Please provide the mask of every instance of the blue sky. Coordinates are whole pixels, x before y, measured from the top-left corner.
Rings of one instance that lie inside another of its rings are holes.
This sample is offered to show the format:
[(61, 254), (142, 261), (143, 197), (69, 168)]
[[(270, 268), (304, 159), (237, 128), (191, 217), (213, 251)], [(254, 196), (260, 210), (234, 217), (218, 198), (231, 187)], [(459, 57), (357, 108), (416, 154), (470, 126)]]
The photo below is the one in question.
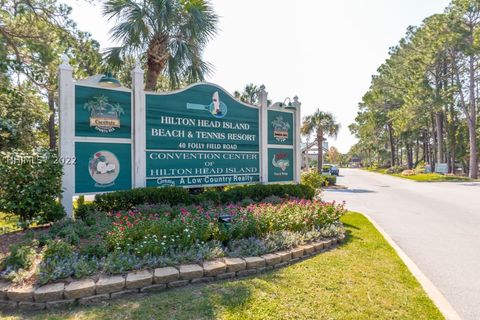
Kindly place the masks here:
[[(350, 134), (347, 126), (353, 122), (358, 109), (358, 103), (369, 86), (372, 74), (387, 57), (389, 47), (396, 45), (409, 25), (418, 25), (429, 15), (442, 12), (450, 1), (444, 0), (274, 0), (212, 0), (212, 4), (221, 18), (219, 34), (207, 47), (204, 58), (215, 65), (215, 73), (206, 80), (219, 84), (230, 92), (241, 89), (248, 83), (265, 84), (270, 98), (274, 101), (282, 101), (287, 97), (298, 95), (302, 104), (302, 116), (308, 115), (318, 108), (333, 113), (342, 126), (338, 139), (329, 139), (330, 145), (335, 145), (341, 152), (347, 152), (355, 140)], [(73, 7), (73, 17), (81, 30), (88, 31), (105, 48), (113, 45), (107, 34), (111, 26), (101, 14), (101, 4), (92, 5), (79, 0), (63, 0)]]

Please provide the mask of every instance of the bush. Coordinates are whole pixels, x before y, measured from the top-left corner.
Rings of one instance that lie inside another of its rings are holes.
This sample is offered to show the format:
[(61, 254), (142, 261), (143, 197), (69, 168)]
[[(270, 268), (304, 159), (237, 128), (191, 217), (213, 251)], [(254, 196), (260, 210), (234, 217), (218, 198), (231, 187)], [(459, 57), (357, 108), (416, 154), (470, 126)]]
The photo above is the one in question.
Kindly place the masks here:
[[(247, 207), (232, 205), (214, 208), (205, 208), (197, 206), (170, 208), (163, 209), (159, 206), (153, 206), (114, 213), (111, 231), (107, 232), (106, 240), (110, 251), (123, 251), (142, 257), (150, 254), (157, 255), (163, 255), (172, 250), (189, 248), (196, 243), (200, 243), (215, 240), (226, 244), (231, 241), (253, 237), (261, 237), (269, 233), (281, 231), (304, 232), (320, 229), (338, 221), (344, 210), (342, 206), (318, 201), (302, 200), (289, 200), (277, 205), (266, 203), (253, 204)], [(228, 215), (230, 222), (220, 222), (218, 217)]]
[(171, 187), (167, 188), (154, 188), (150, 187), (148, 188), (139, 188), (130, 190), (120, 191), (110, 193), (100, 194), (95, 196), (94, 204), (98, 210), (108, 212), (112, 211), (130, 209), (142, 204), (151, 204), (164, 203), (172, 205), (185, 204), (190, 204), (191, 200), (188, 190), (183, 188), (175, 188)]
[(256, 184), (252, 185), (230, 187), (223, 190), (208, 190), (197, 195), (190, 195), (188, 189), (178, 188), (141, 188), (96, 195), (93, 204), (84, 204), (79, 206), (76, 211), (76, 216), (83, 217), (97, 210), (107, 212), (122, 210), (128, 210), (143, 204), (157, 204), (161, 203), (171, 205), (188, 204), (203, 204), (208, 203), (217, 204), (238, 203), (248, 199), (258, 202), (271, 196), (275, 196), (285, 198), (292, 197), (306, 199), (312, 199), (316, 193), (310, 186), (289, 184), (283, 185), (278, 184), (266, 185)]
[(403, 171), (407, 169), (407, 168), (399, 166), (395, 166), (391, 167), (385, 170), (385, 173), (388, 174), (399, 174)]
[(41, 218), (42, 221), (52, 221), (59, 218), (63, 214), (55, 200), (61, 195), (61, 187), (62, 165), (58, 162), (56, 154), (51, 151), (43, 150), (28, 152), (24, 152), (16, 150), (11, 152), (0, 152), (0, 211), (17, 215), (23, 221), (31, 220), (34, 218)]
[(415, 173), (418, 174), (425, 174), (426, 172), (426, 166), (425, 162), (421, 161), (422, 162), (419, 162), (415, 168)]
[(406, 176), (412, 176), (416, 174), (416, 171), (414, 170), (406, 170), (402, 171), (401, 175)]
[(66, 217), (66, 213), (65, 210), (61, 204), (57, 202), (52, 202), (48, 208), (47, 206), (40, 219), (39, 223), (46, 223), (60, 220), (65, 217)]
[(326, 176), (319, 174), (317, 170), (312, 170), (307, 172), (303, 172), (301, 176), (301, 183), (314, 189), (319, 189), (323, 187), (327, 186), (328, 182)]
[(331, 186), (336, 185), (337, 177), (332, 175), (330, 176), (324, 176), (327, 181), (328, 186)]
[(52, 259), (65, 259), (70, 258), (73, 254), (73, 248), (71, 245), (64, 241), (60, 240), (49, 240), (47, 242), (43, 252), (43, 256), (44, 260)]
[(32, 243), (18, 243), (10, 246), (10, 253), (5, 259), (2, 264), (4, 268), (11, 271), (15, 271), (21, 269), (29, 269), (32, 265), (35, 258), (36, 252), (35, 248), (36, 248), (38, 244), (36, 241)]
[(96, 204), (92, 203), (83, 203), (81, 204), (79, 203), (78, 207), (75, 209), (74, 216), (76, 219), (80, 219), (84, 221), (87, 221), (90, 217), (95, 215), (98, 212)]
[(315, 194), (315, 190), (308, 186), (301, 184), (287, 184), (283, 185), (279, 184), (264, 185), (258, 184), (253, 185), (238, 186), (226, 188), (224, 191), (219, 191), (222, 204), (233, 203), (240, 203), (244, 198), (249, 198), (257, 202), (271, 196), (275, 196), (285, 198), (292, 197), (304, 199), (312, 199)]

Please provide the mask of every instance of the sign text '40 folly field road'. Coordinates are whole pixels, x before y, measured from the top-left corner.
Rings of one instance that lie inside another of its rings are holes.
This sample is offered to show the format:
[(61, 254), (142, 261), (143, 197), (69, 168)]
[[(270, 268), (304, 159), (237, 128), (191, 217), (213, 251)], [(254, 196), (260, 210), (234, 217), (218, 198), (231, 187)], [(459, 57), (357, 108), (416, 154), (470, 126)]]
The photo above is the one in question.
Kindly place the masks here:
[(198, 187), (256, 183), (277, 183), (300, 182), (300, 103), (295, 99), (295, 110), (267, 106), (267, 94), (263, 87), (259, 93), (260, 105), (249, 105), (235, 99), (221, 87), (207, 83), (197, 83), (179, 91), (163, 93), (144, 92), (143, 71), (138, 67), (132, 72), (133, 88), (104, 88), (99, 85), (97, 76), (75, 82), (72, 77), (72, 69), (65, 61), (60, 68), (60, 156), (64, 159), (75, 158), (73, 162), (65, 162), (62, 186), (64, 190), (62, 202), (68, 213), (72, 213), (72, 196), (91, 194), (149, 186), (154, 187), (174, 186), (181, 187)]

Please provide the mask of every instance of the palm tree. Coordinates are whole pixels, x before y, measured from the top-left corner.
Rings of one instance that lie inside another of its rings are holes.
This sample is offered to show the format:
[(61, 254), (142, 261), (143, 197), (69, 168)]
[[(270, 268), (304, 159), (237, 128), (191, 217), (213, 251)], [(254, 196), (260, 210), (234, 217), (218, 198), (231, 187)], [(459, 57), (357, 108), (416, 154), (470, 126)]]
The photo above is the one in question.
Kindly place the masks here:
[(254, 105), (258, 103), (258, 95), (259, 87), (253, 84), (247, 84), (243, 90), (242, 92), (236, 91), (234, 93), (235, 98), (243, 102)]
[(340, 124), (336, 123), (334, 116), (330, 113), (321, 111), (318, 109), (313, 115), (307, 116), (304, 119), (303, 124), (301, 129), (301, 133), (308, 136), (314, 133), (316, 134), (316, 138), (318, 150), (318, 172), (321, 173), (323, 166), (323, 141), (325, 140), (324, 135), (326, 135), (329, 137), (336, 137), (338, 134), (340, 128)]
[(122, 61), (133, 56), (140, 56), (146, 63), (146, 82), (145, 89), (152, 91), (156, 89), (158, 77), (162, 74), (168, 76), (172, 88), (178, 87), (179, 83), (186, 82), (190, 83), (204, 80), (204, 75), (209, 73), (213, 67), (202, 59), (203, 50), (210, 39), (216, 34), (218, 18), (208, 0), (107, 0), (104, 5), (103, 13), (109, 19), (116, 18), (116, 26), (110, 31), (112, 39), (120, 42), (122, 46), (109, 48), (105, 53), (107, 63), (114, 68), (122, 67)]

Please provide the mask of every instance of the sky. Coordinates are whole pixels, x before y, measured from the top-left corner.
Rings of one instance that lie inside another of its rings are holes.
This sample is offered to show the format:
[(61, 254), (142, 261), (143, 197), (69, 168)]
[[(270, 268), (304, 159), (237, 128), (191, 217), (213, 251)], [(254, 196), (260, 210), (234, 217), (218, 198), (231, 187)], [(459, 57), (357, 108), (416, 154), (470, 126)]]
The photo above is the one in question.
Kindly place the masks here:
[[(449, 1), (445, 0), (252, 0), (210, 0), (220, 18), (218, 35), (209, 43), (204, 54), (205, 59), (214, 65), (215, 71), (206, 80), (217, 84), (231, 92), (243, 89), (247, 83), (264, 84), (271, 100), (275, 102), (298, 96), (302, 106), (302, 116), (308, 115), (319, 109), (333, 113), (342, 128), (337, 139), (328, 139), (330, 146), (335, 146), (345, 154), (356, 141), (347, 128), (353, 122), (358, 110), (358, 104), (370, 85), (371, 77), (388, 56), (389, 48), (396, 45), (405, 34), (407, 27), (411, 25), (420, 25), (423, 19), (433, 14), (443, 12)], [(115, 45), (109, 38), (109, 31), (115, 22), (108, 22), (101, 14), (101, 1), (93, 1), (94, 5), (78, 0), (63, 0), (73, 8), (72, 15), (80, 30), (91, 32), (93, 38), (100, 42), (102, 49)]]

